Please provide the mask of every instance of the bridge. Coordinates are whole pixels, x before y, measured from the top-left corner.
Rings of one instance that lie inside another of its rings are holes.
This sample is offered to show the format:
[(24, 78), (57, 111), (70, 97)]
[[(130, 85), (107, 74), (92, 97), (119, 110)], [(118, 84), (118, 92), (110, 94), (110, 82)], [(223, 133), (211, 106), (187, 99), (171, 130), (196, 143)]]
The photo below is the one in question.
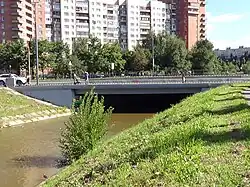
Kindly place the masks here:
[(26, 95), (39, 99), (47, 101), (60, 106), (65, 106), (70, 107), (73, 99), (83, 94), (91, 89), (95, 86), (95, 92), (101, 95), (133, 95), (156, 94), (192, 94), (204, 91), (224, 84), (235, 83), (242, 83), (250, 81), (250, 77), (214, 77), (216, 78), (202, 77), (197, 78), (195, 77), (187, 77), (186, 82), (183, 84), (180, 77), (164, 78), (155, 77), (153, 78), (131, 78), (127, 79), (123, 78), (117, 79), (99, 79), (91, 80), (87, 85), (83, 80), (81, 84), (74, 85), (72, 80), (62, 81), (64, 80), (54, 81), (41, 81), (39, 85), (32, 84), (29, 86), (14, 87), (16, 88), (14, 89)]

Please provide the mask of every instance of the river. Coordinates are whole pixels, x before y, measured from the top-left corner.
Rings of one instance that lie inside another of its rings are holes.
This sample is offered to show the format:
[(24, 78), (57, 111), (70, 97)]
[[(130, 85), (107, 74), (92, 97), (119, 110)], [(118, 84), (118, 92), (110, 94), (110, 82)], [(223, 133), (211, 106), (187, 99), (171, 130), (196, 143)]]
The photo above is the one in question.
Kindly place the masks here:
[[(59, 171), (57, 164), (57, 160), (61, 158), (58, 142), (61, 130), (64, 126), (64, 122), (69, 118), (59, 118), (61, 119), (56, 119), (23, 125), (23, 126), (1, 129), (0, 134), (0, 187), (33, 187), (43, 181), (43, 174), (49, 176), (53, 175)], [(109, 130), (109, 135), (114, 135), (130, 127), (147, 118), (152, 117), (152, 114), (113, 114)]]

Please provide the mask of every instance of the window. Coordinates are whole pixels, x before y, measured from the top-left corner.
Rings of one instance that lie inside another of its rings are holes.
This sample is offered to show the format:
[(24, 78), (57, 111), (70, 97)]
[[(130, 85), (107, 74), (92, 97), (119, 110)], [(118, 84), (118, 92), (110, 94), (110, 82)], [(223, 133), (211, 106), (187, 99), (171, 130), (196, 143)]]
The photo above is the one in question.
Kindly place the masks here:
[(68, 12), (64, 12), (65, 17), (66, 16), (69, 16), (69, 13)]
[(4, 9), (1, 9), (1, 14), (4, 14)]
[(2, 0), (1, 2), (1, 6), (4, 6), (4, 2)]
[(69, 25), (64, 25), (64, 28), (69, 28)]
[(5, 28), (4, 24), (2, 24), (1, 27), (3, 30)]
[(69, 32), (67, 31), (66, 30), (65, 35), (69, 35)]

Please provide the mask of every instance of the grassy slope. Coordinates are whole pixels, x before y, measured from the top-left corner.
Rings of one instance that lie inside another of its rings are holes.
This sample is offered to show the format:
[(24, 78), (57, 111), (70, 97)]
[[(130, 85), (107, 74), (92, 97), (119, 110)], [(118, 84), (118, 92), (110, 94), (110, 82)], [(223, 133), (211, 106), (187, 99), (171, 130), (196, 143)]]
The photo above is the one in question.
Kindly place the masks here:
[(173, 107), (138, 125), (105, 142), (87, 155), (45, 183), (43, 186), (48, 187), (56, 186), (60, 187), (87, 186), (142, 186), (244, 186), (250, 182), (250, 115), (250, 109), (243, 98), (240, 92), (244, 89), (243, 85), (236, 85), (234, 86), (225, 86), (217, 88), (207, 92), (197, 94), (187, 99)]
[(33, 100), (30, 100), (20, 95), (15, 95), (9, 91), (5, 89), (0, 89), (0, 117), (5, 117), (18, 115), (27, 114), (34, 112), (45, 111), (43, 110), (52, 109), (57, 109), (54, 107), (45, 105), (37, 102)]

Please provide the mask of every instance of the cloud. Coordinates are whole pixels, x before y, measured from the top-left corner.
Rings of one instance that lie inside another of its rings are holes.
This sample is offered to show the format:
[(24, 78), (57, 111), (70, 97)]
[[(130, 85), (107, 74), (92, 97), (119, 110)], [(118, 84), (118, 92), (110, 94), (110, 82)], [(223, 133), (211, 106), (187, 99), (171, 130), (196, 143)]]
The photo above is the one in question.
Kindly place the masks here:
[[(223, 48), (223, 49), (230, 46), (231, 47), (237, 47), (240, 45), (242, 45), (247, 44), (248, 46), (247, 41), (250, 45), (250, 39), (249, 37), (245, 37), (241, 39), (236, 41), (236, 40), (214, 40), (209, 36), (215, 36), (224, 32), (226, 32), (223, 26), (225, 23), (227, 26), (234, 22), (244, 19), (247, 17), (247, 14), (245, 13), (240, 14), (232, 13), (217, 15), (215, 16), (213, 15), (209, 12), (207, 12), (207, 33), (208, 39), (214, 43), (215, 48)], [(244, 44), (240, 44), (243, 43), (245, 43)]]
[(246, 16), (243, 14), (236, 14), (228, 13), (230, 14), (225, 14), (214, 16), (210, 13), (207, 13), (207, 19), (209, 23), (229, 23), (237, 21), (244, 18)]
[(234, 48), (238, 48), (239, 46), (250, 47), (249, 44), (250, 46), (250, 35), (245, 35), (247, 36), (243, 36), (236, 40), (231, 39), (227, 40), (216, 40), (210, 39), (210, 40), (214, 45), (215, 49), (219, 48), (220, 49), (226, 49), (228, 47)]

